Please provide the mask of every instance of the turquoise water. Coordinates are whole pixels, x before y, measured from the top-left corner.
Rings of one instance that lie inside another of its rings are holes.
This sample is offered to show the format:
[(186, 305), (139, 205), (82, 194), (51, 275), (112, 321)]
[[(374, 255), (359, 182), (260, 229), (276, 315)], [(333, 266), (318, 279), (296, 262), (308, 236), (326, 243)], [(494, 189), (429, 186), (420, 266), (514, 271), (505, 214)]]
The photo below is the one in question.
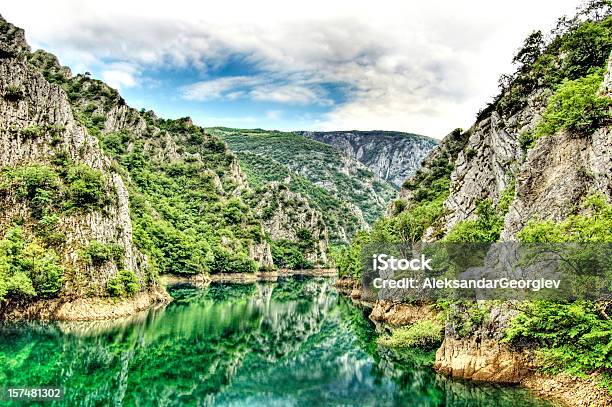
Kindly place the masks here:
[[(66, 390), (62, 401), (30, 403), (29, 405), (96, 406), (392, 406), (551, 406), (546, 402), (535, 399), (525, 390), (454, 381), (438, 375), (429, 366), (432, 354), (413, 352), (396, 355), (376, 346), (374, 329), (361, 310), (336, 293), (330, 280), (321, 278), (295, 278), (272, 283), (222, 285), (214, 284), (207, 287), (176, 286), (169, 289), (175, 301), (164, 308), (153, 309), (123, 321), (68, 323), (11, 323), (0, 326), (0, 388), (15, 387), (58, 386)], [(17, 405), (21, 403), (2, 400), (0, 405)]]

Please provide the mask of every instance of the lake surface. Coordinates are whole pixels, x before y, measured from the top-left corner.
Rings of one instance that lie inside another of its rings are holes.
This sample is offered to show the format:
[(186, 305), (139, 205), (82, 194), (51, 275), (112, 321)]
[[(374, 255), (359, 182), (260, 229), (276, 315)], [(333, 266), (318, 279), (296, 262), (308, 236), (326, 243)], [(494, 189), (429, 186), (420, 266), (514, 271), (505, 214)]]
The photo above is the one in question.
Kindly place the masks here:
[[(360, 406), (552, 406), (547, 402), (533, 398), (526, 390), (455, 381), (436, 374), (429, 366), (433, 354), (424, 352), (409, 352), (398, 355), (376, 346), (374, 328), (361, 310), (337, 293), (329, 278), (291, 278), (274, 283), (232, 284), (215, 284), (202, 288), (184, 285), (171, 287), (170, 293), (176, 300), (165, 307), (150, 310), (123, 321), (68, 323), (8, 323), (0, 326), (0, 388), (15, 387), (57, 386), (66, 390), (62, 401), (28, 404), (52, 406)], [(23, 404), (0, 399), (0, 405), (19, 405)]]

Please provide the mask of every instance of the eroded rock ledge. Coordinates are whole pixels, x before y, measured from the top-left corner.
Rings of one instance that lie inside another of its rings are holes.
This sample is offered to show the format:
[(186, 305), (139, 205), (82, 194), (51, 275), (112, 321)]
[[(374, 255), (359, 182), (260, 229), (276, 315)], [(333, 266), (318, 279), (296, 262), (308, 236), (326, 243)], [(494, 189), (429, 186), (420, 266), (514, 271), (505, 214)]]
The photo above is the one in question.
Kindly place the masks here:
[[(580, 378), (563, 374), (551, 376), (537, 372), (533, 349), (515, 349), (500, 341), (499, 338), (491, 339), (486, 337), (498, 331), (498, 325), (503, 322), (502, 312), (486, 326), (482, 328), (480, 335), (473, 335), (467, 338), (458, 338), (446, 332), (445, 339), (436, 354), (434, 369), (442, 374), (459, 379), (524, 386), (539, 396), (573, 407), (603, 407), (612, 406), (612, 394), (606, 389), (598, 386), (597, 373), (587, 378)], [(428, 305), (421, 306), (389, 301), (377, 301), (370, 304), (371, 312), (369, 317), (373, 322), (393, 327), (408, 325), (431, 317), (432, 311)], [(350, 278), (341, 278), (336, 283), (337, 290), (344, 295), (350, 296), (355, 303), (359, 304), (363, 303), (359, 282)]]
[(156, 304), (168, 304), (172, 299), (163, 288), (156, 287), (146, 291), (137, 293), (134, 297), (124, 299), (104, 298), (100, 297), (72, 299), (64, 298), (42, 300), (26, 303), (3, 302), (0, 306), (0, 320), (14, 320), (29, 319), (75, 321), (97, 320), (126, 317), (147, 309)]
[(377, 323), (381, 323), (395, 327), (412, 324), (424, 319), (433, 319), (435, 314), (428, 305), (415, 305), (382, 300), (380, 301), (376, 301), (372, 310), (369, 316), (371, 320)]
[(533, 350), (515, 350), (504, 344), (494, 340), (458, 339), (446, 337), (437, 352), (434, 368), (441, 373), (457, 378), (469, 380), (522, 385), (542, 397), (560, 402), (564, 405), (576, 407), (606, 407), (612, 405), (612, 396), (608, 390), (599, 386), (596, 374), (583, 378), (562, 374), (551, 376), (536, 372)]
[(446, 337), (437, 352), (434, 368), (441, 373), (454, 377), (465, 379), (489, 382), (519, 384), (529, 371), (535, 367), (530, 364), (532, 359), (527, 352), (519, 352), (513, 351), (503, 344), (494, 340), (488, 340), (480, 341), (474, 338), (466, 339), (458, 339)]

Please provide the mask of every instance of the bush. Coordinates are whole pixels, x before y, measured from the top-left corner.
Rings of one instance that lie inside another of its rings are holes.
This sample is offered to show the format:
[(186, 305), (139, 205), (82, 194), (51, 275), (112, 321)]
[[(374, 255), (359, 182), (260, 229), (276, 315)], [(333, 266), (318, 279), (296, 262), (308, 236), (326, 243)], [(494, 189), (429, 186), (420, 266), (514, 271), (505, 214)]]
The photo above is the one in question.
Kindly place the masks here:
[(20, 167), (7, 174), (15, 181), (19, 197), (27, 199), (34, 217), (39, 219), (43, 217), (54, 203), (56, 198), (57, 192), (61, 185), (58, 175), (52, 168), (42, 165), (33, 165), (25, 167)]
[(394, 234), (403, 242), (415, 242), (420, 240), (426, 230), (437, 220), (443, 215), (443, 203), (447, 195), (445, 194), (433, 201), (426, 201), (420, 202), (392, 219), (392, 223), (394, 226)]
[(115, 155), (119, 155), (126, 152), (126, 147), (132, 137), (130, 133), (126, 132), (116, 132), (114, 133), (109, 133), (103, 136), (102, 142), (102, 146), (108, 151)]
[(124, 270), (120, 270), (116, 276), (108, 280), (107, 285), (107, 290), (109, 294), (113, 297), (119, 297), (132, 296), (140, 290), (140, 284), (136, 275), (132, 270)]
[(271, 241), (271, 249), (274, 265), (281, 268), (296, 269), (303, 269), (312, 268), (312, 264), (305, 259), (300, 244), (286, 240)]
[(605, 64), (609, 56), (612, 45), (612, 17), (602, 22), (595, 22), (587, 21), (582, 24), (564, 38), (560, 50), (565, 54), (562, 60), (561, 69), (565, 77), (572, 79), (578, 78), (587, 75), (592, 67), (600, 67)]
[(59, 259), (55, 251), (44, 248), (36, 242), (32, 242), (25, 247), (22, 254), (21, 265), (22, 269), (26, 270), (37, 296), (43, 298), (51, 298), (56, 296), (59, 292), (63, 284), (63, 278), (64, 270), (59, 264)]
[(123, 248), (116, 244), (103, 244), (94, 240), (81, 252), (81, 256), (86, 264), (91, 265), (99, 266), (111, 260), (120, 265), (124, 254)]
[(227, 203), (223, 214), (227, 223), (231, 224), (235, 224), (240, 223), (245, 216), (245, 212), (249, 209), (237, 198), (230, 198)]
[(23, 137), (28, 138), (35, 138), (41, 135), (42, 131), (40, 127), (36, 125), (30, 125), (30, 126), (23, 128), (20, 132)]
[(259, 267), (257, 263), (244, 254), (237, 254), (234, 258), (232, 262), (232, 266), (234, 271), (238, 273), (255, 273), (258, 271)]
[(393, 330), (392, 336), (380, 337), (377, 341), (380, 345), (391, 348), (405, 348), (416, 347), (432, 349), (438, 346), (442, 342), (443, 336), (443, 324), (436, 320), (425, 319), (416, 322), (409, 326)]
[(458, 223), (446, 236), (443, 240), (446, 242), (457, 243), (481, 243), (494, 242), (498, 240), (503, 227), (503, 216), (496, 212), (490, 200), (486, 199), (478, 204), (476, 211), (476, 219), (469, 219)]
[(544, 221), (532, 220), (519, 232), (517, 236), (520, 241), (528, 243), (543, 242), (552, 243), (575, 242), (599, 242), (608, 243), (612, 242), (612, 206), (601, 193), (596, 193), (585, 198), (581, 205), (582, 213), (570, 216), (564, 221), (557, 223), (545, 220)]
[(550, 98), (541, 120), (536, 127), (534, 133), (534, 139), (553, 134), (561, 130), (566, 130), (583, 135), (588, 134), (611, 119), (609, 110), (612, 105), (612, 99), (598, 94), (604, 71), (600, 69), (588, 76), (571, 81), (567, 80), (561, 84)]
[(24, 95), (22, 90), (20, 86), (16, 85), (9, 84), (4, 87), (3, 96), (6, 100), (14, 102), (23, 99)]
[(22, 298), (35, 297), (37, 293), (34, 288), (31, 280), (26, 273), (20, 271), (16, 271), (8, 279), (6, 283), (6, 291), (9, 296), (13, 297)]
[(25, 239), (21, 227), (16, 227), (8, 231), (4, 238), (0, 242), (0, 300), (6, 295), (14, 297), (32, 297), (49, 298), (57, 296), (62, 287), (64, 270), (59, 263), (59, 258), (54, 250), (45, 248), (35, 239), (29, 242)]
[(371, 239), (370, 234), (364, 231), (359, 231), (354, 237), (349, 246), (343, 246), (337, 247), (332, 250), (331, 255), (336, 265), (339, 277), (350, 277), (357, 278), (361, 277), (363, 271), (362, 256), (362, 247), (367, 244), (371, 243)]
[(77, 208), (78, 209), (86, 209), (90, 210), (99, 208), (105, 203), (104, 178), (101, 172), (85, 165), (77, 164), (69, 168), (66, 178), (68, 185), (68, 200), (66, 204), (67, 209)]
[(505, 333), (505, 340), (514, 344), (529, 342), (539, 345), (538, 357), (540, 364), (544, 370), (554, 373), (565, 371), (574, 374), (586, 374), (599, 370), (603, 371), (608, 380), (612, 379), (610, 372), (612, 368), (612, 325), (609, 320), (604, 318), (593, 303), (587, 302), (577, 302), (569, 304), (562, 304), (543, 301), (526, 303), (522, 312), (513, 319), (510, 326)]
[(258, 271), (258, 267), (257, 263), (244, 254), (238, 253), (231, 253), (226, 249), (222, 247), (215, 247), (213, 250), (213, 259), (210, 265), (210, 269), (211, 273), (254, 273)]

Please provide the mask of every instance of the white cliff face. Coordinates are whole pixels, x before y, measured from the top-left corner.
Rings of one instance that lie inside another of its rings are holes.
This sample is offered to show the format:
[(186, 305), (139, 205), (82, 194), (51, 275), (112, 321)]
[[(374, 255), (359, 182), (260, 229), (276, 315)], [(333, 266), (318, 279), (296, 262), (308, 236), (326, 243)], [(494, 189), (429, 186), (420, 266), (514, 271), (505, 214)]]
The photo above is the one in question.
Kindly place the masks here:
[(433, 148), (437, 145), (437, 141), (426, 137), (411, 134), (396, 132), (362, 131), (315, 132), (306, 131), (298, 133), (320, 142), (331, 145), (345, 154), (361, 162), (382, 179), (391, 182), (398, 187), (420, 167), (422, 161)]
[[(443, 221), (445, 232), (451, 230), (456, 224), (473, 216), (478, 202), (489, 198), (495, 205), (508, 185), (514, 180), (516, 191), (512, 204), (506, 216), (501, 239), (513, 240), (518, 232), (532, 219), (560, 221), (576, 211), (578, 203), (589, 193), (601, 192), (608, 197), (612, 198), (612, 130), (610, 126), (603, 126), (587, 137), (564, 131), (538, 139), (534, 146), (525, 152), (521, 147), (519, 141), (520, 134), (533, 129), (540, 119), (548, 98), (552, 93), (548, 90), (537, 90), (528, 96), (526, 106), (510, 117), (503, 117), (494, 111), (479, 120), (467, 133), (469, 139), (454, 161), (454, 169), (451, 175), (450, 195), (444, 204), (445, 214)], [(601, 93), (610, 95), (611, 78), (609, 69), (601, 88)], [(405, 191), (399, 197), (409, 198), (409, 193)]]
[(504, 119), (496, 111), (476, 123), (472, 129), (466, 146), (459, 154), (455, 162), (455, 168), (451, 175), (450, 195), (444, 205), (445, 209), (448, 213), (444, 220), (447, 232), (460, 221), (468, 219), (474, 212), (478, 203), (484, 199), (491, 199), (493, 203), (497, 203), (502, 193), (509, 185), (522, 160), (523, 152), (518, 140), (520, 133), (533, 128), (539, 119), (541, 112), (544, 108), (547, 92), (537, 92), (530, 96), (527, 107), (511, 117)]
[[(146, 259), (133, 245), (128, 203), (128, 192), (121, 177), (111, 169), (111, 162), (102, 152), (97, 139), (89, 135), (87, 131), (75, 118), (66, 94), (59, 86), (49, 83), (34, 67), (27, 63), (26, 58), (29, 48), (26, 43), (22, 31), (0, 19), (1, 42), (0, 49), (0, 90), (19, 89), (21, 94), (19, 98), (0, 97), (0, 167), (11, 167), (35, 164), (48, 164), (57, 153), (64, 153), (74, 163), (83, 164), (101, 172), (105, 181), (105, 189), (110, 199), (108, 204), (99, 210), (61, 214), (57, 228), (66, 234), (65, 247), (61, 253), (64, 265), (70, 272), (80, 275), (86, 284), (67, 284), (63, 292), (74, 294), (102, 294), (106, 286), (106, 282), (118, 272), (118, 267), (113, 261), (100, 266), (88, 266), (79, 260), (78, 252), (92, 241), (118, 244), (124, 252), (123, 267), (135, 272), (144, 288), (147, 284), (146, 269)], [(18, 203), (16, 197), (10, 194), (4, 198), (0, 223), (1, 229), (6, 230), (14, 219), (21, 217), (28, 220), (29, 212), (25, 206)], [(35, 127), (40, 130), (36, 136), (26, 136), (22, 130)]]
[[(587, 138), (565, 131), (540, 139), (533, 148), (529, 150), (525, 159), (517, 173), (517, 190), (516, 197), (505, 219), (504, 228), (501, 239), (510, 240), (523, 228), (530, 219), (548, 219), (560, 222), (577, 209), (579, 202), (589, 193), (600, 192), (612, 200), (612, 126), (607, 125), (598, 129)], [(608, 62), (608, 69), (601, 87), (601, 95), (612, 96), (612, 55)]]

